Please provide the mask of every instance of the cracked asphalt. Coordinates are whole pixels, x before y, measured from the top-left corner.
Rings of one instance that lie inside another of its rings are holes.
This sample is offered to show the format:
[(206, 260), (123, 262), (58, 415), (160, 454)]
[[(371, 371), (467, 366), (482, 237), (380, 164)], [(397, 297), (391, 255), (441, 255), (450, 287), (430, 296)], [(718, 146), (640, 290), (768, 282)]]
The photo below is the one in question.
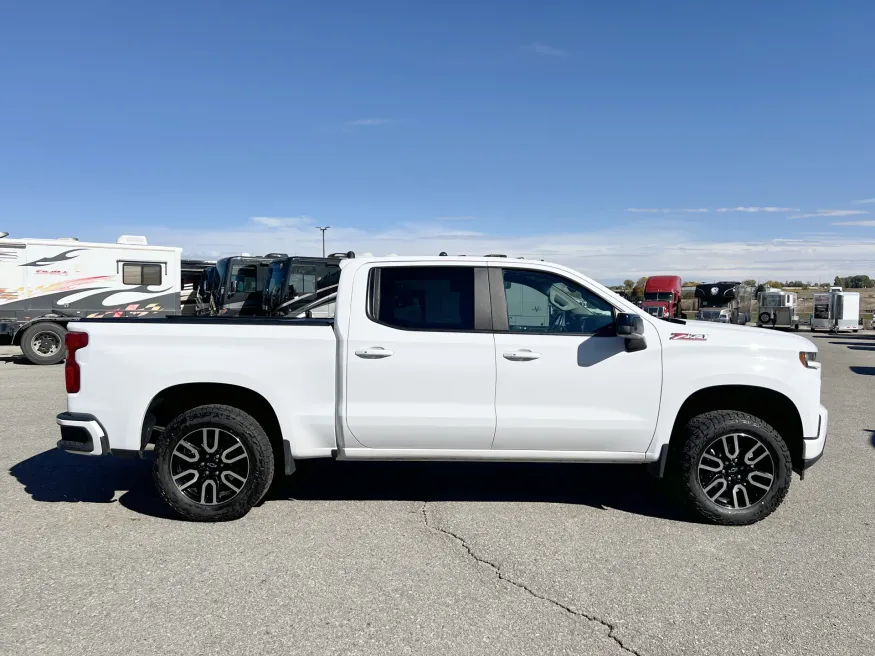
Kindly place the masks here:
[(875, 337), (871, 331), (857, 336), (814, 335), (824, 364), (824, 402), (832, 414), (826, 456), (800, 481), (796, 475), (783, 507), (768, 519), (751, 527), (727, 528), (689, 522), (639, 466), (301, 462), (297, 473), (243, 520), (217, 525), (193, 524), (170, 518), (152, 489), (148, 462), (89, 458), (56, 452), (54, 415), (64, 409), (63, 369), (21, 364), (15, 348), (0, 347), (0, 517), (0, 654), (352, 654), (637, 654), (641, 656), (726, 654), (863, 655), (875, 652)]

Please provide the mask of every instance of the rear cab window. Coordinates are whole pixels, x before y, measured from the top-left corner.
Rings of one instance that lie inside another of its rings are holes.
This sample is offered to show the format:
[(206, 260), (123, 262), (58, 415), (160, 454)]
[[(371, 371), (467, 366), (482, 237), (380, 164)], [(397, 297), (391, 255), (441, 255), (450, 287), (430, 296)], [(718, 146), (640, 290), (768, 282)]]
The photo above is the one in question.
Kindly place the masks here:
[(443, 331), (475, 331), (475, 267), (457, 266), (399, 266), (377, 268), (371, 271), (371, 297), (369, 316), (374, 321), (392, 327), (405, 330)]

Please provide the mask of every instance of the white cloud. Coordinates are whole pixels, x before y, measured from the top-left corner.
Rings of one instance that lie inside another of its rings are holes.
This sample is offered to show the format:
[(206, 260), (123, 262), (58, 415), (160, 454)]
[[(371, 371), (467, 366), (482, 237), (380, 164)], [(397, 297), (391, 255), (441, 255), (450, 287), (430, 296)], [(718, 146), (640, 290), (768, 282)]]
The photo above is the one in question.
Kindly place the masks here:
[(863, 210), (841, 209), (819, 209), (813, 213), (809, 213), (788, 217), (791, 219), (798, 219), (820, 217), (837, 217), (850, 216), (862, 214), (866, 214), (867, 212)]
[(308, 216), (303, 215), (294, 217), (269, 217), (265, 216), (253, 217), (250, 220), (254, 223), (268, 227), (274, 228), (295, 226), (312, 224), (313, 220)]
[(459, 216), (439, 216), (434, 220), (441, 221), (467, 221), (476, 219), (476, 216), (461, 215)]
[[(331, 219), (332, 229), (326, 233), (327, 250), (374, 254), (435, 255), (442, 251), (454, 254), (500, 253), (558, 262), (575, 268), (599, 280), (610, 283), (657, 273), (678, 274), (687, 279), (711, 280), (756, 278), (830, 280), (835, 276), (870, 271), (875, 260), (875, 239), (852, 239), (830, 234), (774, 240), (722, 241), (699, 239), (673, 224), (650, 225), (643, 223), (609, 230), (554, 233), (548, 232), (511, 236), (460, 230), (448, 230), (438, 222), (395, 226), (385, 230), (371, 231), (345, 227), (335, 219)], [(186, 257), (215, 257), (242, 252), (258, 253), (283, 252), (293, 255), (311, 255), (321, 253), (321, 235), (310, 222), (274, 226), (252, 221), (230, 230), (202, 230), (174, 228), (137, 228), (136, 234), (148, 234), (151, 243), (183, 247)]]
[(564, 50), (538, 42), (534, 42), (524, 47), (524, 49), (540, 56), (553, 57), (563, 57), (567, 54)]
[(366, 127), (371, 127), (387, 125), (393, 123), (393, 120), (389, 118), (364, 118), (348, 121), (344, 124), (347, 128)]
[(797, 208), (777, 207), (771, 206), (764, 207), (752, 206), (738, 206), (740, 207), (728, 208), (718, 208), (716, 212), (739, 212), (754, 213), (765, 212), (769, 213), (780, 212), (789, 212), (798, 211), (800, 210)]
[(626, 208), (625, 212), (640, 213), (706, 213), (710, 211), (708, 208), (685, 208), (681, 209), (661, 208)]
[(852, 221), (834, 222), (829, 225), (835, 226), (852, 226), (871, 227), (875, 227), (875, 220), (860, 220), (858, 221)]
[(868, 199), (863, 199), (852, 201), (852, 204), (870, 204), (875, 203), (875, 198), (866, 198)]

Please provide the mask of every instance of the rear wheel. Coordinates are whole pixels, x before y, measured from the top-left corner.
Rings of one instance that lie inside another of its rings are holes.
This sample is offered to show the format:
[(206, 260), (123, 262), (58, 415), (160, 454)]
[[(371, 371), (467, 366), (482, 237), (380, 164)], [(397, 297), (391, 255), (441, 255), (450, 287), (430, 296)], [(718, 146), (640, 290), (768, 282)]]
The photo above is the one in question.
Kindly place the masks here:
[(226, 521), (242, 517), (263, 498), (273, 480), (275, 461), (270, 441), (260, 424), (248, 414), (234, 407), (222, 405), (205, 405), (188, 410), (169, 423), (156, 444), (156, 457), (153, 473), (156, 486), (163, 499), (180, 515), (194, 521)]
[(48, 322), (41, 322), (26, 329), (22, 336), (21, 347), (23, 353), (32, 364), (47, 365), (59, 363), (65, 358), (66, 354), (64, 342), (66, 333), (65, 328), (59, 324)]
[(748, 414), (736, 411), (713, 411), (694, 417), (686, 426), (686, 439), (680, 451), (676, 470), (677, 482), (683, 499), (696, 514), (710, 522), (727, 525), (744, 525), (757, 522), (772, 513), (782, 502), (788, 491), (792, 475), (792, 461), (787, 445), (774, 429), (762, 420)]

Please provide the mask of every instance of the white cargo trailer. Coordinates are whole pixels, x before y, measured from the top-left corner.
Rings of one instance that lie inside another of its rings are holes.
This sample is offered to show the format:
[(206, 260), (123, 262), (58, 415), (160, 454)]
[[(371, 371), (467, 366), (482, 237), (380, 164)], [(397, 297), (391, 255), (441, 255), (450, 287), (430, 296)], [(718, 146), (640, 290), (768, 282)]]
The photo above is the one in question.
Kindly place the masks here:
[(857, 332), (860, 327), (860, 292), (848, 292), (839, 287), (831, 287), (829, 293), (814, 294), (814, 311), (811, 322), (811, 331), (822, 330), (827, 330), (832, 332), (847, 331)]

